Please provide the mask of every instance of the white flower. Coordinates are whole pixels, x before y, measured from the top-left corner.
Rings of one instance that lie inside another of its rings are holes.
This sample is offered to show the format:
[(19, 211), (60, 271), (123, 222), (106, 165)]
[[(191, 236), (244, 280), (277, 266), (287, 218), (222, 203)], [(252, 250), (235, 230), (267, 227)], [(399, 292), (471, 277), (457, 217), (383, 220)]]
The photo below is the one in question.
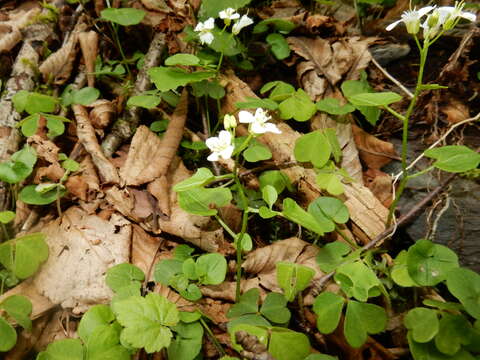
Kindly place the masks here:
[(240, 111), (238, 115), (240, 123), (247, 123), (251, 124), (249, 127), (249, 131), (253, 134), (262, 134), (268, 132), (276, 133), (277, 134), (281, 134), (281, 132), (275, 124), (267, 122), (272, 118), (261, 108), (258, 108), (255, 113), (255, 115), (247, 111)]
[(212, 31), (214, 27), (214, 20), (213, 18), (209, 18), (204, 22), (199, 22), (195, 28), (194, 31), (198, 32), (200, 41), (203, 44), (211, 44), (214, 39), (214, 34), (213, 36)]
[(443, 26), (444, 30), (448, 30), (452, 29), (461, 18), (465, 19), (472, 22), (476, 22), (476, 16), (474, 13), (462, 11), (464, 6), (464, 2), (456, 2), (455, 7), (451, 7), (447, 6), (441, 7), (438, 8), (439, 16), (439, 23)]
[(219, 17), (224, 20), (225, 24), (228, 26), (229, 26), (232, 20), (236, 20), (240, 18), (240, 14), (239, 14), (232, 8), (228, 8), (224, 10), (219, 12)]
[(243, 15), (239, 20), (235, 22), (232, 28), (232, 32), (234, 35), (238, 35), (241, 30), (245, 27), (250, 25), (253, 24), (253, 20), (246, 15)]
[(420, 19), (434, 9), (434, 6), (428, 6), (417, 10), (410, 10), (406, 11), (401, 15), (401, 19), (387, 26), (386, 31), (390, 31), (394, 28), (400, 23), (403, 22), (406, 26), (408, 33), (413, 34), (417, 34), (420, 28)]
[(206, 145), (212, 152), (207, 158), (207, 160), (212, 161), (218, 161), (220, 157), (226, 160), (231, 158), (234, 148), (232, 144), (232, 136), (230, 132), (223, 130), (219, 132), (218, 137), (211, 137), (206, 140)]

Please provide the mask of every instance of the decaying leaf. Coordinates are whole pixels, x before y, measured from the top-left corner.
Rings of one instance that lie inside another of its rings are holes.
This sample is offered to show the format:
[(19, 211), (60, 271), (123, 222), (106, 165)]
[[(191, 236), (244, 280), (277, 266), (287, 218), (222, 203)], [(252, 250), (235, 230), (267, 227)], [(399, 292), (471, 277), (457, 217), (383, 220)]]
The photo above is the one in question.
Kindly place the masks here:
[(106, 303), (111, 299), (112, 293), (105, 282), (105, 274), (107, 269), (117, 264), (129, 261), (132, 229), (130, 223), (120, 215), (115, 212), (108, 221), (96, 215), (89, 215), (77, 207), (73, 207), (64, 212), (61, 218), (56, 219), (45, 226), (42, 231), (46, 236), (46, 240), (49, 247), (49, 258), (34, 278), (34, 285), (38, 292), (49, 299), (53, 304), (59, 304), (65, 308), (72, 308), (74, 313), (83, 312), (92, 304)]
[(393, 200), (392, 193), (392, 177), (389, 175), (377, 169), (369, 168), (364, 174), (364, 183), (370, 190), (382, 203), (386, 208), (389, 208)]
[(37, 6), (26, 11), (24, 10), (19, 10), (15, 12), (10, 13), (9, 20), (0, 22), (0, 53), (9, 51), (22, 40), (23, 36), (21, 30), (27, 26), (34, 16), (38, 15), (40, 11), (39, 7)]
[(87, 72), (87, 81), (89, 87), (94, 87), (95, 83), (95, 75), (93, 74), (95, 70), (95, 61), (98, 54), (98, 34), (92, 30), (88, 32), (83, 32), (79, 33), (78, 38), (82, 52)]
[(12, 29), (9, 33), (1, 34), (0, 45), (0, 53), (3, 52), (7, 52), (11, 50), (22, 38), (22, 34), (21, 34), (20, 30), (16, 29)]
[(362, 160), (368, 168), (376, 169), (380, 169), (394, 159), (399, 159), (398, 155), (395, 150), (393, 144), (376, 138), (375, 136), (369, 134), (359, 127), (355, 125), (352, 125), (353, 135)]
[(111, 101), (104, 99), (100, 99), (89, 105), (93, 108), (89, 114), (92, 125), (95, 129), (103, 129), (107, 127), (111, 122), (115, 113), (115, 109)]

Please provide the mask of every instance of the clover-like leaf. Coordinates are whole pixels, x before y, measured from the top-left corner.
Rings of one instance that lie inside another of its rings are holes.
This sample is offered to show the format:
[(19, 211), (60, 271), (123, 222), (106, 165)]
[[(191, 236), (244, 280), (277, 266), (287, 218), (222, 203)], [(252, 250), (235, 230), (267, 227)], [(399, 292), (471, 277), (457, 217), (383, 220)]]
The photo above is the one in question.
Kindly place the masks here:
[(148, 353), (157, 352), (169, 346), (172, 337), (172, 333), (168, 327), (176, 325), (179, 320), (179, 313), (175, 305), (160, 295), (155, 293), (149, 293), (145, 297), (137, 296), (133, 296), (127, 299), (116, 302), (113, 306), (113, 310), (120, 324), (125, 327), (122, 332), (122, 336), (128, 343), (137, 348), (144, 348)]
[(311, 162), (315, 167), (320, 168), (324, 166), (330, 158), (331, 154), (331, 147), (329, 142), (327, 138), (321, 130), (317, 130), (301, 136), (297, 139), (295, 143), (294, 153), (296, 161), (305, 162)]
[(317, 256), (317, 262), (321, 270), (327, 273), (333, 271), (341, 264), (344, 259), (344, 256), (348, 254), (351, 250), (350, 246), (342, 242), (337, 241), (327, 244), (321, 248)]
[(37, 357), (37, 359), (42, 360), (83, 360), (85, 351), (84, 347), (79, 339), (63, 339), (52, 342), (48, 345), (45, 351), (41, 352)]
[(313, 310), (317, 316), (317, 327), (320, 332), (324, 334), (328, 334), (332, 332), (337, 328), (342, 312), (343, 307), (345, 300), (343, 297), (338, 295), (331, 292), (326, 291), (317, 296), (313, 305)]
[(17, 334), (15, 329), (2, 317), (0, 317), (0, 352), (4, 352), (8, 351), (15, 346), (15, 345), (17, 341)]
[(183, 261), (176, 259), (166, 259), (158, 262), (155, 267), (154, 274), (154, 280), (168, 287), (172, 278), (178, 274), (182, 273), (183, 269), (182, 268)]
[(400, 101), (402, 98), (401, 96), (393, 92), (380, 92), (378, 93), (365, 93), (353, 95), (348, 98), (351, 103), (356, 106), (376, 106), (374, 107), (382, 106), (386, 106), (392, 103)]
[(48, 256), (48, 247), (45, 241), (45, 235), (41, 233), (33, 233), (19, 237), (0, 244), (0, 263), (7, 269), (14, 273), (19, 279), (24, 279), (34, 274), (42, 262), (46, 260)]
[[(361, 80), (348, 80), (343, 82), (341, 86), (342, 91), (345, 97), (349, 100), (352, 96), (372, 91), (371, 87), (366, 79), (366, 75), (362, 75)], [(379, 118), (380, 114), (380, 109), (375, 106), (355, 106), (365, 117), (370, 124), (375, 125)]]
[(225, 257), (220, 254), (216, 253), (209, 253), (211, 254), (206, 254), (199, 257), (196, 262), (196, 271), (201, 283), (207, 285), (217, 285), (222, 283), (225, 279), (227, 268), (227, 263)]
[(411, 333), (412, 337), (416, 342), (420, 343), (424, 343), (428, 342), (434, 338), (437, 334), (439, 330), (439, 322), (438, 318), (437, 311), (431, 309), (420, 307), (416, 307), (408, 312), (404, 319), (404, 323), (406, 327)]
[(411, 354), (415, 360), (470, 360), (474, 360), (474, 357), (466, 350), (462, 349), (456, 353), (453, 357), (447, 355), (440, 352), (433, 341), (426, 343), (419, 343), (414, 340), (413, 339), (410, 333), (407, 336), (408, 341)]
[(1, 211), (0, 214), (0, 222), (3, 224), (7, 224), (13, 220), (15, 220), (14, 219), (16, 215), (14, 212), (7, 210), (5, 211)]
[(442, 315), (439, 326), (440, 328), (435, 337), (435, 343), (438, 350), (445, 354), (453, 356), (459, 351), (462, 346), (470, 344), (471, 338), (472, 326), (464, 316), (456, 314), (450, 314), (445, 312)]
[(364, 344), (367, 339), (368, 334), (375, 334), (384, 330), (387, 322), (387, 317), (384, 309), (377, 305), (350, 300), (347, 305), (344, 327), (344, 333), (348, 343), (353, 347), (357, 348)]
[(243, 157), (249, 162), (254, 162), (266, 160), (270, 159), (272, 156), (272, 154), (269, 148), (264, 145), (257, 142), (252, 142), (249, 146), (243, 153)]
[(127, 106), (135, 106), (150, 109), (156, 108), (160, 103), (161, 101), (161, 97), (156, 95), (137, 95), (129, 98), (127, 102)]
[(192, 54), (180, 53), (178, 54), (172, 55), (165, 59), (165, 65), (170, 66), (181, 65), (188, 66), (192, 66), (199, 65), (200, 61), (200, 59), (196, 56)]
[(306, 211), (297, 204), (294, 200), (289, 198), (285, 198), (283, 202), (283, 210), (281, 214), (286, 218), (310, 230), (315, 232), (320, 235), (322, 235), (326, 232), (330, 232), (334, 230), (334, 224), (330, 221), (322, 221), (322, 219), (316, 218), (310, 213)]
[(445, 280), (447, 272), (459, 266), (457, 254), (445, 246), (433, 243), (429, 240), (421, 239), (409, 248), (407, 256), (407, 266), (410, 277), (418, 284), (424, 286), (433, 286)]
[(91, 87), (84, 87), (84, 88), (74, 91), (72, 95), (72, 103), (76, 104), (80, 104), (85, 106), (89, 105), (99, 98), (100, 92), (98, 89)]
[(306, 266), (293, 263), (285, 262), (276, 262), (276, 268), (277, 280), (278, 284), (282, 289), (287, 300), (289, 301), (293, 301), (297, 294), (304, 290), (309, 285), (311, 280), (315, 274), (315, 271), (311, 268)]
[(473, 271), (463, 268), (456, 268), (447, 273), (446, 278), (446, 282), (448, 289), (460, 302), (468, 313), (476, 319), (480, 319), (480, 275)]
[(78, 327), (78, 333), (83, 342), (86, 343), (93, 332), (97, 327), (102, 326), (110, 325), (115, 319), (115, 315), (111, 309), (108, 305), (99, 304), (93, 306), (83, 315)]
[(148, 73), (151, 79), (154, 83), (158, 90), (163, 92), (176, 89), (180, 86), (184, 86), (188, 84), (208, 79), (214, 76), (216, 74), (214, 72), (210, 72), (200, 71), (190, 73), (180, 68), (162, 67), (149, 68)]
[(260, 308), (260, 313), (264, 316), (270, 321), (279, 324), (287, 323), (291, 316), (290, 310), (287, 307), (287, 300), (283, 294), (273, 292), (269, 292)]
[[(27, 204), (36, 205), (47, 205), (53, 202), (64, 195), (67, 192), (64, 186), (60, 184), (54, 184), (50, 190), (46, 191), (36, 191), (39, 189), (39, 185), (30, 185), (26, 186), (20, 191), (19, 196), (20, 200)], [(52, 185), (51, 183), (47, 185)]]
[(356, 262), (344, 264), (339, 266), (335, 275), (335, 281), (340, 285), (342, 289), (348, 296), (353, 297), (360, 301), (367, 301), (368, 298), (378, 294), (378, 287), (380, 286), (380, 282), (374, 272), (361, 261), (356, 261)]
[(408, 272), (407, 261), (407, 250), (402, 250), (397, 256), (394, 261), (394, 265), (391, 271), (391, 275), (392, 279), (396, 284), (404, 287), (408, 287), (417, 286), (417, 285), (410, 276)]
[(133, 8), (108, 8), (101, 11), (101, 18), (123, 26), (127, 26), (139, 24), (143, 19), (145, 15), (145, 11)]
[(317, 110), (315, 105), (312, 101), (307, 93), (302, 89), (297, 89), (297, 91), (291, 96), (283, 101), (279, 105), (280, 117), (283, 119), (292, 119), (302, 122), (307, 121), (315, 114)]
[(279, 327), (273, 327), (271, 330), (270, 340), (268, 346), (268, 351), (274, 359), (281, 360), (293, 360), (304, 359), (310, 352), (310, 343), (308, 338), (305, 334), (288, 329)]
[(133, 282), (144, 282), (145, 276), (142, 270), (136, 266), (128, 263), (122, 263), (112, 267), (107, 270), (106, 279), (106, 284), (115, 292), (124, 287), (129, 285)]
[(241, 295), (238, 302), (231, 306), (227, 314), (227, 318), (233, 318), (241, 316), (247, 314), (254, 314), (258, 312), (259, 289), (253, 288)]
[(4, 309), (8, 315), (16, 321), (20, 325), (25, 329), (31, 330), (32, 323), (29, 317), (32, 311), (32, 304), (30, 300), (26, 297), (21, 295), (11, 295), (4, 300), (0, 304), (0, 309)]
[(276, 59), (281, 60), (286, 59), (289, 55), (290, 57), (290, 48), (288, 44), (288, 43), (283, 35), (276, 33), (272, 33), (266, 36), (266, 42), (271, 46), (271, 50), (274, 55)]
[(320, 213), (328, 219), (336, 223), (341, 224), (345, 224), (349, 219), (349, 213), (348, 209), (343, 202), (335, 198), (325, 196), (319, 197), (309, 204), (309, 213)]
[(334, 98), (324, 98), (316, 103), (316, 106), (319, 111), (322, 111), (332, 115), (344, 115), (351, 112), (355, 111), (355, 108), (350, 104), (340, 105), (340, 101), (338, 99)]
[(131, 355), (128, 349), (120, 344), (119, 336), (120, 334), (120, 329), (113, 326), (101, 325), (95, 328), (85, 343), (86, 351), (86, 359), (91, 360), (103, 360), (108, 359), (123, 360), (127, 360), (131, 359)]
[(477, 168), (480, 163), (480, 154), (465, 146), (461, 145), (450, 145), (442, 147), (426, 150), (424, 155), (437, 160), (432, 164), (437, 168), (446, 171), (456, 173), (465, 172)]
[(218, 211), (212, 207), (214, 204), (219, 207), (225, 206), (231, 201), (232, 197), (231, 191), (226, 188), (211, 188), (195, 187), (178, 193), (178, 199), (180, 207), (184, 210), (192, 214), (206, 216), (211, 216), (217, 214)]

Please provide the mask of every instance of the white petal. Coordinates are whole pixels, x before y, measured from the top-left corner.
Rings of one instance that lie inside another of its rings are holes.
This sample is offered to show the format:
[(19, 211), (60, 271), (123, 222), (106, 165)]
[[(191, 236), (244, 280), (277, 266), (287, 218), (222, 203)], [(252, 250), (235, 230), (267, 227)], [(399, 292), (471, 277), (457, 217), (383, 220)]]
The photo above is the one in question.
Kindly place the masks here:
[(232, 155), (234, 149), (235, 148), (231, 145), (219, 153), (220, 157), (221, 157), (226, 160), (226, 159), (230, 159)]
[(223, 130), (221, 130), (218, 137), (221, 143), (224, 144), (231, 144), (231, 139), (232, 137), (230, 132)]
[(390, 31), (394, 28), (401, 22), (402, 22), (402, 20), (398, 20), (394, 22), (386, 27), (387, 32), (388, 31)]
[(199, 22), (194, 29), (195, 32), (199, 32), (204, 30), (204, 24), (201, 22)]
[(210, 32), (204, 32), (199, 35), (200, 41), (203, 44), (210, 44), (212, 43), (214, 39), (214, 35)]
[(253, 24), (253, 20), (247, 16), (245, 15), (244, 15), (233, 25), (232, 29), (232, 33), (236, 35), (245, 27), (250, 25)]
[(212, 161), (218, 161), (219, 157), (219, 153), (215, 152), (211, 153), (207, 158), (207, 160)]
[(205, 29), (210, 29), (210, 30), (214, 28), (214, 18), (211, 17), (205, 21), (204, 24)]
[(210, 137), (212, 138), (207, 138), (205, 142), (207, 147), (211, 150), (217, 148), (220, 143), (220, 139), (217, 137)]
[(436, 7), (434, 6), (428, 6), (423, 8), (422, 8), (417, 11), (419, 16), (419, 18), (425, 15), (431, 11)]
[(238, 113), (239, 121), (241, 123), (251, 123), (255, 121), (255, 118), (253, 114), (252, 114), (248, 111), (243, 110)]
[(250, 129), (254, 134), (262, 134), (266, 132), (267, 132), (267, 130), (265, 124), (256, 122), (253, 122)]
[(281, 133), (280, 129), (274, 124), (272, 123), (268, 123), (264, 124), (266, 131), (266, 132), (270, 132), (278, 134), (282, 134)]
[(461, 12), (460, 17), (461, 17), (468, 20), (472, 22), (475, 22), (477, 17), (474, 13), (468, 12)]

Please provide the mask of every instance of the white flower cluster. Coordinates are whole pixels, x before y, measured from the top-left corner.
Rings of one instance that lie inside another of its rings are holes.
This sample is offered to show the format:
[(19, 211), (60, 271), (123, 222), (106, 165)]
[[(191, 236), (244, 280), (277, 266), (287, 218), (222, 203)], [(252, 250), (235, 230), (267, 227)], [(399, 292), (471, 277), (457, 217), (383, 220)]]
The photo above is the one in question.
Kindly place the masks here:
[[(231, 115), (225, 115), (224, 120), (224, 124), (225, 130), (220, 131), (218, 137), (211, 137), (206, 140), (206, 145), (212, 152), (206, 159), (210, 161), (218, 161), (219, 158), (228, 159), (232, 156), (234, 149), (232, 133), (236, 126), (237, 125), (235, 117)], [(258, 108), (253, 115), (250, 111), (240, 111), (238, 115), (239, 121), (241, 123), (249, 124), (249, 131), (252, 136), (259, 135), (269, 132), (280, 134), (282, 133), (275, 124), (268, 122), (271, 118), (264, 109)], [(228, 131), (227, 130), (232, 130), (232, 132)]]
[[(424, 39), (433, 39), (440, 31), (442, 29), (446, 31), (454, 28), (461, 19), (465, 19), (472, 22), (476, 22), (476, 16), (474, 13), (463, 11), (464, 5), (465, 5), (463, 1), (460, 2), (456, 2), (454, 7), (448, 6), (444, 6), (436, 8), (435, 6), (429, 6), (416, 10), (412, 10), (406, 11), (401, 15), (401, 19), (387, 26), (386, 30), (390, 31), (400, 23), (404, 23), (407, 29), (407, 32), (411, 34), (417, 34), (421, 27), (423, 30)], [(427, 16), (423, 23), (420, 22), (424, 16)]]
[[(253, 20), (246, 15), (241, 16), (232, 8), (228, 8), (219, 12), (219, 17), (225, 22), (225, 26), (229, 26), (233, 20), (232, 33), (237, 36), (243, 28), (252, 24), (253, 24)], [(211, 17), (203, 22), (199, 22), (195, 28), (194, 31), (198, 33), (201, 44), (211, 44), (214, 39), (214, 36), (212, 32), (214, 28), (214, 18)]]

